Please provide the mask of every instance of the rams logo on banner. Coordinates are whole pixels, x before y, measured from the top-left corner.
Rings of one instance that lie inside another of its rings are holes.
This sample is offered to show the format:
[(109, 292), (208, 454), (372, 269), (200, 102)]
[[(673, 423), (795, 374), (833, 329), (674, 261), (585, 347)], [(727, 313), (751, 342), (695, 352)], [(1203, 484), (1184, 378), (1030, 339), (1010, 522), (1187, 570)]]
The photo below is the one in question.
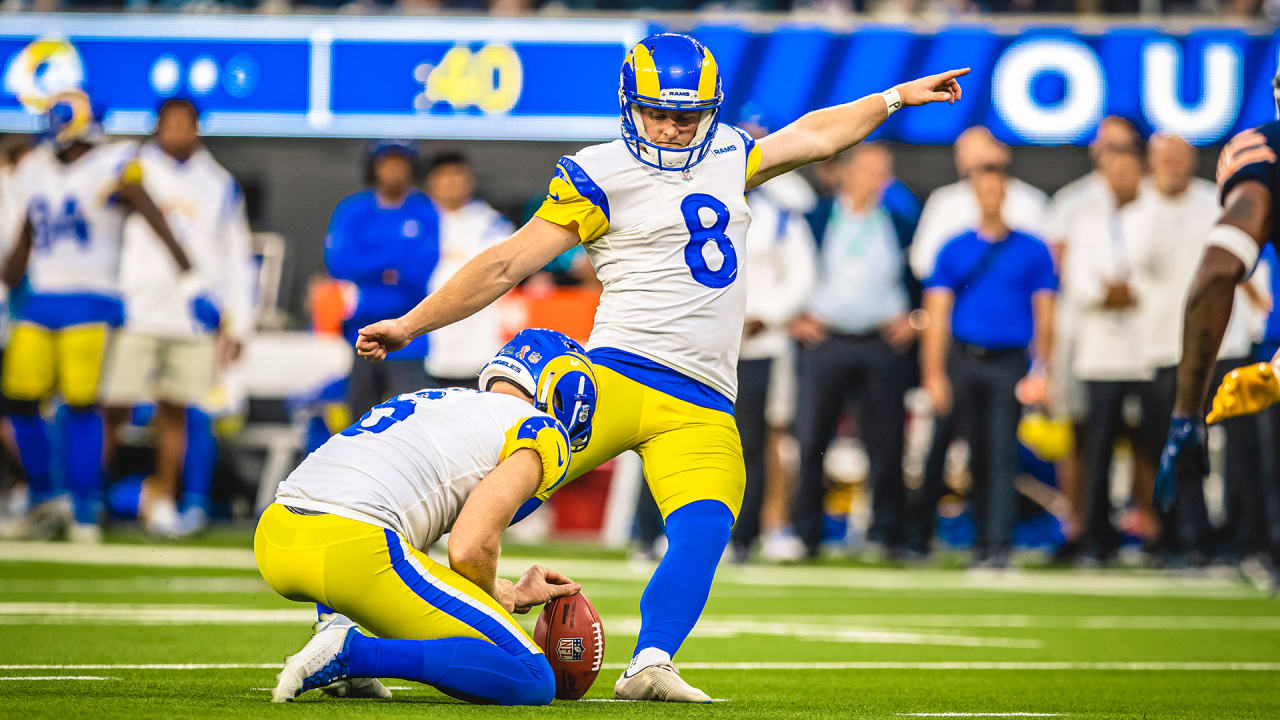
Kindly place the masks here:
[(48, 37), (34, 40), (14, 56), (5, 69), (3, 81), (4, 90), (17, 97), (30, 112), (39, 113), (46, 111), (52, 98), (59, 93), (80, 88), (83, 83), (85, 74), (82, 59), (73, 45), (65, 39), (54, 37)]

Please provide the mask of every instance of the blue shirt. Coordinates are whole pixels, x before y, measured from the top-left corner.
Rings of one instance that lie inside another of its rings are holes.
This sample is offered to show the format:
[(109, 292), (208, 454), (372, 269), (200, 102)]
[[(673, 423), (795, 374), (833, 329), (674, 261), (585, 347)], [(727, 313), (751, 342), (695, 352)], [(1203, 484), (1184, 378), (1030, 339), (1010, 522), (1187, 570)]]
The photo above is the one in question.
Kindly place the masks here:
[[(949, 288), (956, 296), (951, 321), (952, 333), (957, 341), (990, 349), (1026, 348), (1033, 337), (1032, 295), (1041, 291), (1057, 291), (1058, 283), (1051, 256), (1045, 244), (1033, 236), (1012, 230), (1004, 240), (996, 244), (983, 239), (976, 231), (970, 231), (949, 241), (939, 254), (933, 274), (925, 284), (926, 289)], [(988, 252), (996, 254), (985, 259)]]
[[(439, 259), (439, 218), (433, 202), (420, 191), (412, 190), (397, 207), (381, 207), (374, 191), (370, 189), (349, 196), (340, 202), (333, 212), (325, 243), (325, 266), (332, 277), (352, 282), (358, 287), (359, 295), (353, 315), (344, 322), (344, 334), (352, 344), (361, 326), (383, 319), (398, 317), (416, 305), (426, 294), (429, 279)], [(390, 360), (424, 359), (428, 351), (428, 335), (422, 335), (401, 350), (389, 355)]]

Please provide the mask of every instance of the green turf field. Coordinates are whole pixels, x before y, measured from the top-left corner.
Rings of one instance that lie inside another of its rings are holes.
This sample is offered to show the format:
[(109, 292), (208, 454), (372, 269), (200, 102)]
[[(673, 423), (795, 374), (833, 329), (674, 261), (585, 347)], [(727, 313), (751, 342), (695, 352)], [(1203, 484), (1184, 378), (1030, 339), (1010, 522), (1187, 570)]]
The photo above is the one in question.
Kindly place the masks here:
[[(1174, 577), (1134, 571), (1108, 571), (1086, 574), (1034, 569), (988, 575), (956, 570), (849, 567), (722, 567), (704, 618), (676, 659), (687, 679), (721, 701), (709, 707), (557, 701), (552, 709), (469, 707), (413, 682), (390, 681), (396, 696), (392, 701), (332, 700), (313, 692), (284, 707), (267, 702), (278, 662), (308, 639), (312, 609), (275, 597), (258, 578), (248, 549), (232, 547), (173, 547), (115, 544), (94, 548), (37, 544), (0, 544), (0, 718), (99, 718), (542, 717), (895, 718), (918, 716), (1053, 716), (1075, 718), (1280, 718), (1280, 600), (1266, 598), (1231, 577)], [(616, 675), (629, 657), (639, 624), (638, 600), (647, 572), (612, 553), (564, 547), (547, 552), (547, 563), (580, 581), (603, 617), (607, 640), (606, 667), (587, 700), (608, 701)], [(503, 573), (512, 576), (533, 560), (527, 549), (504, 556)]]

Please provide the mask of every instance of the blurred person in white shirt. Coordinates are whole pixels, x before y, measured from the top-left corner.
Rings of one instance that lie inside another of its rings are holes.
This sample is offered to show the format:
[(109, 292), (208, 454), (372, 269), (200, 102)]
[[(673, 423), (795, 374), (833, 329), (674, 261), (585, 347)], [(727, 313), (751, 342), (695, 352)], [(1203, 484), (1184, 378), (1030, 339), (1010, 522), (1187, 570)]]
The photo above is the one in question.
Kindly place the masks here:
[[(425, 192), (436, 204), (440, 218), (440, 259), (430, 279), (429, 291), (434, 292), (465, 264), (488, 247), (505, 239), (515, 230), (510, 221), (482, 199), (475, 196), (475, 175), (465, 156), (459, 153), (448, 152), (437, 155), (431, 161), (425, 180)], [(436, 387), (476, 387), (480, 370), (506, 339), (502, 337), (500, 310), (496, 305), (490, 305), (466, 319), (430, 333), (430, 350), (424, 364), (430, 382)]]
[(1080, 478), (1083, 484), (1080, 534), (1076, 537), (1087, 563), (1109, 562), (1119, 548), (1121, 537), (1112, 521), (1110, 484), (1113, 452), (1117, 440), (1125, 431), (1125, 402), (1140, 402), (1143, 417), (1134, 442), (1134, 464), (1153, 471), (1162, 447), (1162, 434), (1168, 419), (1159, 417), (1160, 402), (1151, 382), (1153, 371), (1142, 359), (1140, 296), (1134, 285), (1134, 253), (1147, 239), (1142, 236), (1147, 226), (1140, 197), (1144, 161), (1136, 145), (1113, 147), (1098, 155), (1096, 174), (1105, 192), (1078, 203), (1076, 210), (1062, 219), (1060, 241), (1069, 249), (1063, 257), (1063, 295), (1075, 308), (1070, 362), (1073, 376), (1081, 382), (1086, 411), (1077, 439), (1080, 449)]
[[(1106, 217), (1113, 212), (1116, 197), (1098, 167), (1109, 151), (1137, 152), (1139, 137), (1132, 123), (1118, 115), (1103, 118), (1088, 151), (1094, 168), (1090, 172), (1066, 184), (1054, 194), (1049, 206), (1046, 223), (1047, 241), (1060, 267), (1065, 267), (1068, 257), (1068, 235), (1072, 226), (1083, 216)], [(1084, 438), (1087, 409), (1087, 394), (1073, 368), (1079, 311), (1071, 295), (1069, 278), (1063, 277), (1063, 292), (1056, 307), (1055, 329), (1057, 337), (1051, 382), (1054, 414), (1071, 421), (1076, 438)], [(1078, 537), (1083, 530), (1084, 523), (1079, 513), (1089, 505), (1085, 496), (1088, 483), (1081, 480), (1082, 443), (1076, 442), (1056, 467), (1059, 489), (1069, 500), (1070, 521), (1066, 529), (1068, 541), (1058, 552), (1058, 560), (1072, 559), (1079, 552)]]
[[(739, 389), (733, 412), (742, 440), (746, 473), (746, 484), (743, 505), (731, 536), (733, 558), (745, 562), (761, 532), (761, 516), (766, 491), (770, 425), (774, 425), (769, 410), (777, 401), (775, 393), (779, 370), (795, 372), (788, 357), (794, 350), (785, 328), (812, 290), (815, 282), (814, 240), (805, 216), (817, 204), (817, 196), (806, 180), (793, 171), (768, 181), (745, 196), (753, 219), (746, 237), (745, 259), (747, 288), (746, 299), (747, 307), (738, 364)], [(757, 111), (738, 124), (758, 139), (769, 133), (762, 114)]]
[[(917, 279), (931, 276), (937, 255), (945, 244), (955, 237), (976, 227), (980, 213), (967, 177), (977, 168), (985, 166), (1010, 166), (1011, 157), (1009, 149), (982, 126), (974, 126), (962, 132), (954, 144), (954, 158), (958, 181), (938, 188), (929, 195), (924, 205), (909, 253), (910, 266)], [(1006, 223), (1013, 229), (1043, 238), (1048, 196), (1041, 190), (1015, 177), (1009, 177), (1005, 201), (1002, 210)]]
[[(155, 470), (144, 483), (139, 501), (139, 516), (150, 533), (170, 536), (181, 531), (175, 502), (186, 449), (186, 409), (199, 406), (214, 387), (218, 369), (236, 360), (253, 328), (253, 264), (251, 240), (242, 194), (234, 179), (203, 146), (198, 135), (198, 109), (188, 100), (177, 98), (165, 101), (158, 110), (155, 134), (139, 151), (145, 186), (165, 215), (194, 266), (194, 272), (181, 280), (148, 225), (139, 218), (130, 218), (125, 225), (121, 281), (127, 323), (114, 342), (102, 384), (106, 408), (108, 448), (114, 446), (133, 406), (154, 400)], [(216, 307), (215, 317), (197, 317), (189, 310), (191, 294), (207, 290)]]

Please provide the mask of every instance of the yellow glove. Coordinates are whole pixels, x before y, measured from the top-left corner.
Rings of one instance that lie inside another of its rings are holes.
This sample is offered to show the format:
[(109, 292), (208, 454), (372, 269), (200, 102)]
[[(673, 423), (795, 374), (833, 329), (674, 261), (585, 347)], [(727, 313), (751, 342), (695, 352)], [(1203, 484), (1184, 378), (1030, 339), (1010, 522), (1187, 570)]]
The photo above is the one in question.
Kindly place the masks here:
[(1233, 370), (1226, 375), (1215, 394), (1212, 405), (1212, 410), (1206, 418), (1207, 423), (1212, 424), (1230, 418), (1259, 412), (1280, 400), (1280, 381), (1273, 366), (1265, 361)]

